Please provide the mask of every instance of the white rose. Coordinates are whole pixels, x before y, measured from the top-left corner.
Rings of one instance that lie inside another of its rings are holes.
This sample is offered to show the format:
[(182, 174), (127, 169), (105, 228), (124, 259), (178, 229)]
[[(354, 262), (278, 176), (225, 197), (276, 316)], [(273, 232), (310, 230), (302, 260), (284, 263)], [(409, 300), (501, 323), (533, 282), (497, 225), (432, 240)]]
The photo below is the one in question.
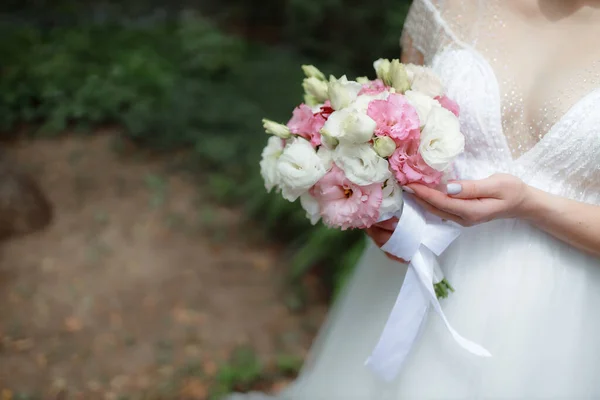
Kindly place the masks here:
[(380, 220), (386, 220), (392, 218), (396, 213), (402, 209), (403, 203), (403, 199), (402, 190), (395, 180), (396, 179), (391, 178), (384, 182), (383, 191), (383, 199), (380, 208)]
[(432, 108), (437, 107), (441, 107), (439, 102), (428, 96), (420, 92), (411, 90), (406, 92), (405, 92), (404, 96), (411, 105), (416, 109), (420, 122), (421, 129), (426, 123)]
[(390, 93), (388, 91), (384, 91), (375, 95), (363, 94), (359, 95), (355, 100), (350, 106), (352, 108), (364, 114), (367, 114), (368, 107), (371, 101), (376, 100), (386, 100), (389, 96)]
[(438, 76), (430, 69), (425, 67), (412, 64), (407, 64), (405, 67), (412, 90), (421, 92), (424, 94), (434, 98), (443, 94), (444, 90), (442, 83)]
[(319, 221), (321, 217), (320, 212), (320, 207), (317, 201), (310, 193), (306, 192), (300, 197), (300, 201), (301, 205), (306, 212), (307, 217), (310, 221), (313, 226)]
[(380, 136), (382, 137), (377, 137), (374, 141), (373, 147), (377, 154), (382, 157), (389, 157), (395, 152), (396, 148), (396, 144), (393, 139), (387, 136)]
[(349, 81), (345, 75), (338, 79), (331, 77), (328, 86), (328, 93), (332, 108), (335, 110), (340, 110), (351, 104), (356, 98), (362, 87), (360, 83), (353, 81)]
[(327, 172), (322, 160), (309, 142), (301, 138), (296, 138), (287, 144), (277, 162), (277, 169), (279, 177), (279, 185), (282, 191), (282, 196), (289, 201), (294, 201), (308, 190), (319, 180), (324, 176)]
[(390, 177), (389, 165), (387, 160), (379, 156), (369, 144), (351, 145), (340, 144), (334, 152), (334, 161), (339, 168), (343, 170), (347, 178), (352, 182), (361, 186), (365, 186), (370, 184), (383, 182)]
[(345, 108), (341, 110), (333, 112), (323, 126), (321, 130), (327, 137), (336, 139), (340, 142), (353, 143), (364, 143), (371, 140), (377, 123), (367, 115), (352, 108)]
[(310, 77), (303, 80), (303, 88), (306, 94), (310, 96), (319, 103), (322, 103), (328, 99), (328, 85), (326, 82), (314, 77)]
[(260, 171), (264, 181), (266, 190), (270, 192), (273, 188), (279, 184), (279, 176), (277, 170), (277, 161), (283, 152), (283, 140), (275, 136), (269, 138), (267, 145), (262, 152), (262, 158), (260, 162)]
[(373, 64), (377, 77), (383, 81), (386, 85), (390, 85), (391, 81), (390, 76), (390, 72), (391, 62), (387, 59), (377, 59)]
[(431, 167), (439, 171), (444, 171), (457, 156), (464, 151), (465, 140), (463, 135), (460, 131), (460, 126), (459, 121), (453, 113), (441, 107), (432, 108), (425, 126), (422, 131), (419, 151), (424, 161)]

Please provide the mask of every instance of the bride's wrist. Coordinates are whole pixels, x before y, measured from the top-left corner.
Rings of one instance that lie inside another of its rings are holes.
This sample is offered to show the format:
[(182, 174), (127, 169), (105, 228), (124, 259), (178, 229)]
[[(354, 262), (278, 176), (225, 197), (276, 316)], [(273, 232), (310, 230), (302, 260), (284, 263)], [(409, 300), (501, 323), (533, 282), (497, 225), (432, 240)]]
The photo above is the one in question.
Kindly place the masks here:
[(548, 213), (544, 211), (547, 207), (550, 200), (547, 193), (526, 184), (524, 191), (525, 191), (523, 199), (520, 204), (517, 217), (521, 219), (528, 220), (534, 222)]

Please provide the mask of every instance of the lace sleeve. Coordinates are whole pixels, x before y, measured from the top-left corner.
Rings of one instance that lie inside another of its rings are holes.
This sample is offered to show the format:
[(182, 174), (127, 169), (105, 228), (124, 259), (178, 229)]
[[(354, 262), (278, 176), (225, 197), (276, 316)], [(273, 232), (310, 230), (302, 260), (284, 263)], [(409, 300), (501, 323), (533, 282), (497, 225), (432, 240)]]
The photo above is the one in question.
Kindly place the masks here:
[(452, 42), (454, 38), (442, 17), (446, 7), (442, 7), (442, 0), (414, 0), (407, 16), (400, 42), (403, 62), (419, 64), (430, 64), (436, 54), (446, 45)]

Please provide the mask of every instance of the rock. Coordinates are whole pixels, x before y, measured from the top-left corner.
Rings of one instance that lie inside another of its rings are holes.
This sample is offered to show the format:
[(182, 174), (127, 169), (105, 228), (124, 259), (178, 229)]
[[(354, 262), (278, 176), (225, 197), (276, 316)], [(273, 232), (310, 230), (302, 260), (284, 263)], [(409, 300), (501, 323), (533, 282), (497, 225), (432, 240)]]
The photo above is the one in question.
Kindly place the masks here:
[(36, 181), (11, 163), (5, 152), (0, 152), (0, 240), (4, 240), (43, 229), (51, 223), (53, 215), (53, 208), (50, 202)]

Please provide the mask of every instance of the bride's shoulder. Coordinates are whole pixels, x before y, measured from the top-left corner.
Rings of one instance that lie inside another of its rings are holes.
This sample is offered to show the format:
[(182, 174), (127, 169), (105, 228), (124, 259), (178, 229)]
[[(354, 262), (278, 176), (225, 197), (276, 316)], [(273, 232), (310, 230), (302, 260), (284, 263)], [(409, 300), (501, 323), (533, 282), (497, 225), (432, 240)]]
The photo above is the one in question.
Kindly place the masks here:
[(450, 31), (451, 22), (454, 8), (459, 6), (459, 0), (414, 0), (411, 5), (405, 21), (403, 32), (401, 38), (401, 45), (405, 61), (419, 64), (430, 62), (437, 51), (444, 45), (451, 41), (453, 36)]

